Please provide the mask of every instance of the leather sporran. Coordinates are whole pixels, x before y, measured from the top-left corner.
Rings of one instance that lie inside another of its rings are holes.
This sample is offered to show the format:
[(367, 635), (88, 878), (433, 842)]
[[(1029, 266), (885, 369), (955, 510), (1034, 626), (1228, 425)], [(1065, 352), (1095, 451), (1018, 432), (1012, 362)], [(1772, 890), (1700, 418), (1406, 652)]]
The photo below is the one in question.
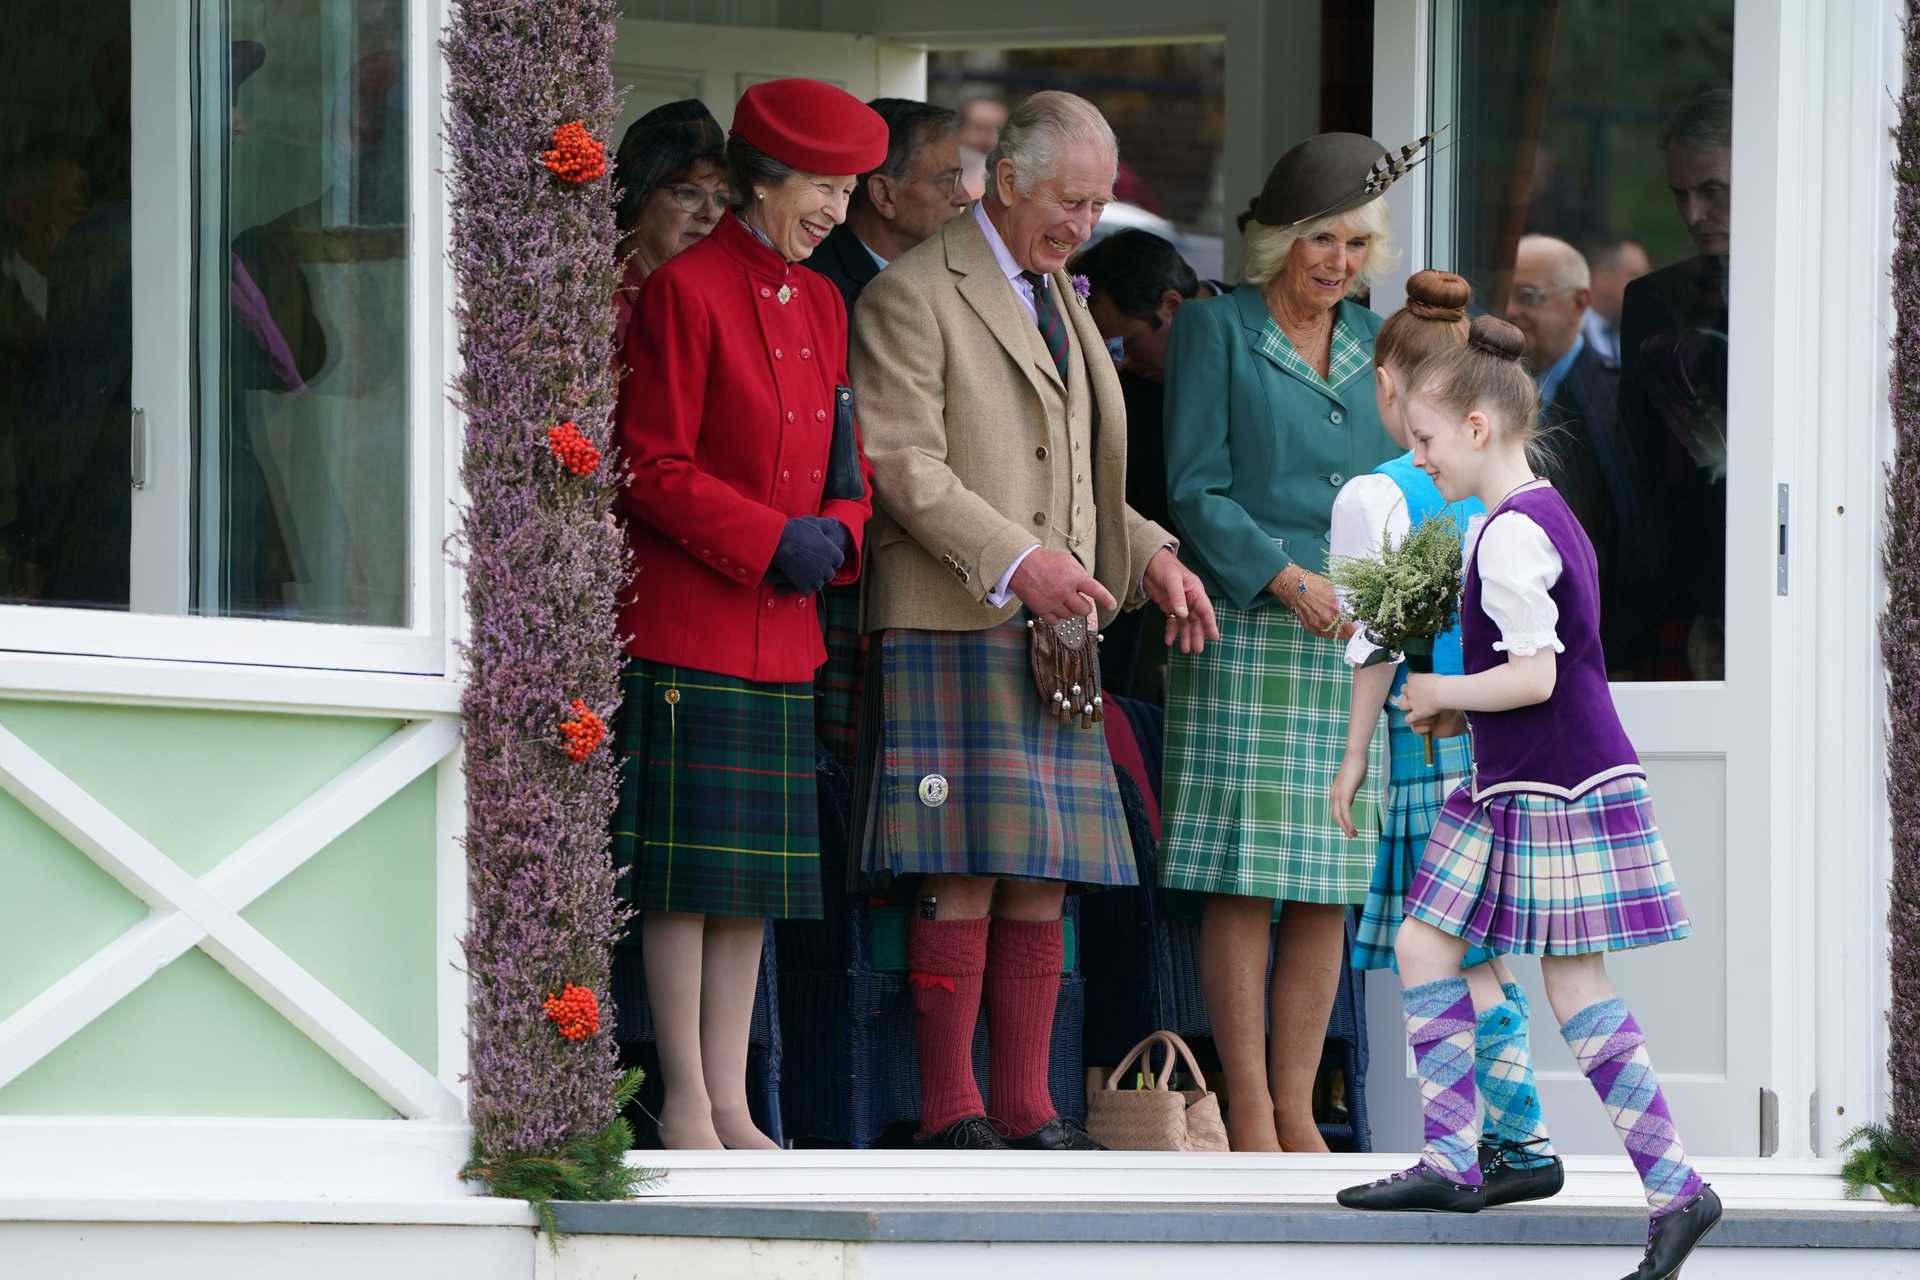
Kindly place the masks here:
[(1058, 623), (1037, 619), (1029, 619), (1030, 659), (1036, 690), (1048, 714), (1076, 727), (1087, 728), (1104, 720), (1096, 613)]
[[(1138, 1043), (1108, 1077), (1105, 1087), (1089, 1093), (1087, 1128), (1089, 1135), (1111, 1150), (1224, 1152), (1230, 1149), (1217, 1095), (1207, 1089), (1204, 1077), (1184, 1040), (1172, 1031), (1156, 1031)], [(1152, 1065), (1151, 1050), (1156, 1046), (1165, 1050), (1166, 1060), (1158, 1075), (1150, 1077), (1150, 1087), (1123, 1089), (1118, 1086), (1138, 1059), (1150, 1073)], [(1167, 1088), (1178, 1055), (1197, 1088), (1178, 1091)]]

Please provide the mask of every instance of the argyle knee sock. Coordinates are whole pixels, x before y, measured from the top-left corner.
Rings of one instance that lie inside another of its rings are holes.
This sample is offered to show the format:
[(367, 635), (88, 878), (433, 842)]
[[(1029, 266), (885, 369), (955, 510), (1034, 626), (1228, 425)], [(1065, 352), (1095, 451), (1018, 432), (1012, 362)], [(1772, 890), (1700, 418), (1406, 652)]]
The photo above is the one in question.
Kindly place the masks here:
[(908, 935), (908, 967), (915, 1013), (915, 1036), (920, 1058), (922, 1093), (921, 1134), (934, 1134), (966, 1118), (986, 1113), (972, 1069), (971, 1050), (982, 994), (982, 980), (990, 920), (983, 918), (966, 920), (911, 920)]
[(1525, 1150), (1512, 1155), (1509, 1162), (1520, 1169), (1543, 1163), (1554, 1155), (1545, 1125), (1535, 1081), (1530, 1049), (1530, 1009), (1524, 990), (1516, 984), (1503, 985), (1507, 1000), (1478, 1013), (1474, 1040), (1476, 1085), (1486, 1107), (1482, 1141), (1496, 1146), (1503, 1142), (1521, 1145)]
[(990, 1056), (989, 1083), (993, 1117), (1005, 1124), (1013, 1137), (1025, 1137), (1056, 1117), (1048, 1086), (1051, 1037), (1063, 963), (1063, 921), (1023, 921), (994, 919), (987, 954), (986, 1001), (989, 1024)]
[(1467, 982), (1462, 978), (1446, 978), (1404, 990), (1403, 999), (1408, 1037), (1420, 1079), (1425, 1139), (1423, 1162), (1458, 1182), (1477, 1186), (1482, 1180), (1477, 1158), (1478, 1108), (1474, 1084), (1474, 1043), (1475, 1016)]
[(1647, 1200), (1654, 1216), (1684, 1203), (1701, 1190), (1703, 1182), (1688, 1161), (1645, 1047), (1645, 1038), (1622, 1000), (1615, 998), (1593, 1004), (1575, 1014), (1560, 1031), (1602, 1101), (1644, 1185)]

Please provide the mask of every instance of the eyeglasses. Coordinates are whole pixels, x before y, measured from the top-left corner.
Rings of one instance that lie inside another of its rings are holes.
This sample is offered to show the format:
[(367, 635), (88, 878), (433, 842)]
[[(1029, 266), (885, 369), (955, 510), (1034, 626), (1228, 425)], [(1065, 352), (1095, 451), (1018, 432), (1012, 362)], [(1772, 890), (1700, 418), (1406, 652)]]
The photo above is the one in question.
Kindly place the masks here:
[(919, 179), (941, 191), (950, 201), (961, 189), (963, 177), (963, 170), (955, 168)]
[(1538, 306), (1556, 296), (1573, 291), (1574, 286), (1556, 286), (1544, 288), (1528, 286), (1520, 286), (1513, 290), (1513, 299), (1516, 304), (1526, 307)]
[(681, 210), (689, 214), (697, 214), (709, 206), (716, 217), (725, 213), (732, 203), (731, 192), (724, 187), (712, 190), (690, 184), (677, 184), (657, 189), (668, 191)]

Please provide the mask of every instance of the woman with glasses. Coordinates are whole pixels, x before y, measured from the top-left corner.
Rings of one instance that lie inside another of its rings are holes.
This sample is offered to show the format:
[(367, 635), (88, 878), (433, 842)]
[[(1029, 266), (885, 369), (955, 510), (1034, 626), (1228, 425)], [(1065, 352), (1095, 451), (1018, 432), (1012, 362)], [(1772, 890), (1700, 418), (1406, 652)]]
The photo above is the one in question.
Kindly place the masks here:
[(648, 274), (626, 338), (616, 433), (631, 576), (617, 623), (627, 651), (618, 741), (623, 771), (614, 845), (624, 895), (641, 915), (641, 952), (665, 1095), (659, 1133), (666, 1148), (774, 1148), (747, 1111), (746, 1074), (749, 1036), (766, 918), (817, 918), (822, 911), (815, 766), (814, 674), (825, 658), (816, 597), (827, 584), (854, 581), (871, 504), (869, 471), (860, 452), (846, 367), (847, 313), (837, 288), (801, 264), (844, 218), (856, 175), (877, 167), (887, 151), (887, 127), (873, 111), (840, 89), (814, 80), (784, 79), (753, 85), (738, 103), (725, 156), (741, 205), (698, 242)]
[(615, 158), (616, 220), (621, 236), (617, 252), (624, 265), (622, 282), (616, 293), (615, 352), (622, 352), (639, 290), (649, 274), (674, 256), (697, 243), (713, 230), (732, 202), (726, 169), (725, 135), (702, 102), (691, 99), (667, 103), (641, 116), (625, 132)]

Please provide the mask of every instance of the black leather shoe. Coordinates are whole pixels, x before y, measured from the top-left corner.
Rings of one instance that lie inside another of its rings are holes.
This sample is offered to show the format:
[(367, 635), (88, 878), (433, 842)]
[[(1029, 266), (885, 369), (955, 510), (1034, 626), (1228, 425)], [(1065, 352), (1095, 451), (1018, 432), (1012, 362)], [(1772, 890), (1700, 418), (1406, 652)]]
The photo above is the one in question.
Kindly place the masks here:
[(926, 1149), (987, 1150), (1007, 1150), (1008, 1142), (985, 1116), (973, 1116), (961, 1120), (937, 1133), (914, 1137), (915, 1148)]
[(1484, 1205), (1484, 1193), (1481, 1187), (1457, 1182), (1423, 1163), (1372, 1183), (1346, 1188), (1337, 1194), (1337, 1202), (1345, 1207), (1381, 1211), (1407, 1211), (1477, 1213)]
[(1622, 1280), (1672, 1280), (1697, 1244), (1721, 1219), (1723, 1209), (1720, 1199), (1710, 1186), (1704, 1188), (1681, 1209), (1671, 1211), (1650, 1222), (1647, 1248), (1639, 1267)]
[(1495, 1145), (1483, 1143), (1478, 1148), (1485, 1208), (1491, 1208), (1503, 1205), (1549, 1198), (1563, 1189), (1565, 1178), (1563, 1162), (1556, 1156), (1542, 1157), (1530, 1154), (1529, 1147), (1536, 1144), (1502, 1141)]
[(1038, 1129), (1024, 1136), (1011, 1139), (1008, 1144), (1012, 1149), (1058, 1151), (1102, 1151), (1108, 1149), (1092, 1138), (1078, 1120), (1057, 1116)]

